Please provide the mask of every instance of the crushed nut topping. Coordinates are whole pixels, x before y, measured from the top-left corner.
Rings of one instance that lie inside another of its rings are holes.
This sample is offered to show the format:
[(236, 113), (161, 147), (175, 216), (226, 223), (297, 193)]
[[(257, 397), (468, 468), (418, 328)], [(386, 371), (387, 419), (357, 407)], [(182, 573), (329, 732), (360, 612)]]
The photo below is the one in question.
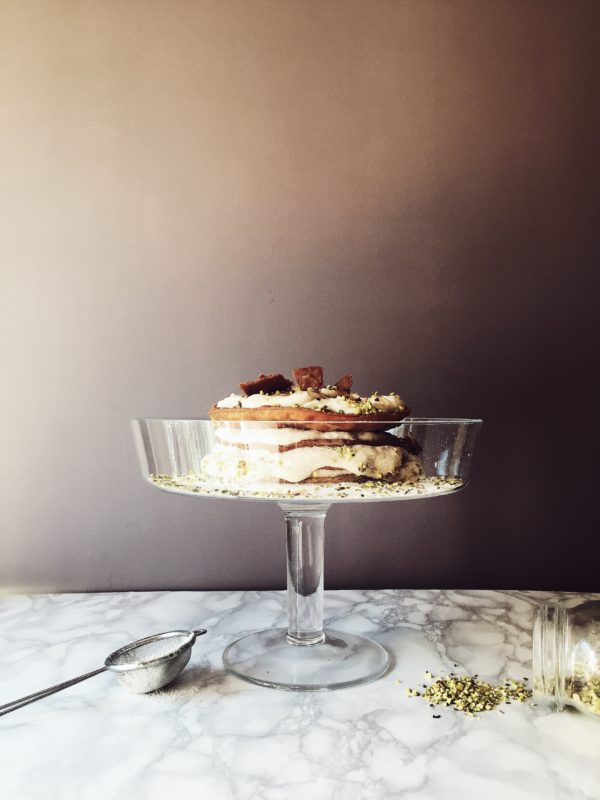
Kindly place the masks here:
[[(432, 706), (442, 705), (451, 707), (471, 717), (475, 716), (481, 712), (493, 710), (503, 703), (510, 703), (512, 699), (521, 703), (530, 698), (532, 693), (522, 682), (513, 680), (505, 680), (502, 685), (495, 685), (479, 680), (479, 676), (456, 675), (451, 672), (449, 676), (442, 676), (429, 685), (422, 684), (423, 692), (418, 689), (406, 688), (406, 694), (410, 697), (421, 697)], [(432, 680), (433, 676), (428, 669), (424, 674), (425, 679)]]

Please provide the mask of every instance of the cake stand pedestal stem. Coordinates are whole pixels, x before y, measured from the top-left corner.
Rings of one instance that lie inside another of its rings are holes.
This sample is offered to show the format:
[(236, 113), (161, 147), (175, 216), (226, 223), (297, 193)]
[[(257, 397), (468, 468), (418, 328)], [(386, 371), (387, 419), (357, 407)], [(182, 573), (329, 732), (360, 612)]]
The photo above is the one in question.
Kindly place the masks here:
[(373, 680), (385, 673), (389, 665), (389, 657), (385, 649), (378, 643), (365, 637), (334, 629), (323, 630), (323, 596), (324, 536), (325, 518), (330, 504), (319, 502), (307, 504), (282, 501), (278, 504), (284, 512), (287, 538), (288, 626), (248, 634), (231, 643), (224, 651), (223, 662), (227, 671), (245, 680), (259, 685), (295, 691), (320, 691), (353, 686)]
[(282, 505), (285, 516), (287, 539), (287, 584), (288, 606), (288, 626), (287, 641), (291, 644), (301, 646), (312, 646), (324, 643), (323, 618), (324, 526), (329, 505), (319, 505), (309, 509)]

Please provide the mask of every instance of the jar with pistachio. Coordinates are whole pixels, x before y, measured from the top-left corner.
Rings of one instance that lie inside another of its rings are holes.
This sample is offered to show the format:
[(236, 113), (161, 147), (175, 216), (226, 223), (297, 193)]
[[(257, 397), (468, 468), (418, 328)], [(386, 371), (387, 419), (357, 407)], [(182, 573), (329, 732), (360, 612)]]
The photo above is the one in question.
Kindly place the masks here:
[(553, 704), (559, 709), (569, 705), (600, 720), (600, 601), (589, 601), (572, 608), (549, 604), (540, 606), (536, 611), (533, 633), (533, 679), (534, 699), (538, 702)]

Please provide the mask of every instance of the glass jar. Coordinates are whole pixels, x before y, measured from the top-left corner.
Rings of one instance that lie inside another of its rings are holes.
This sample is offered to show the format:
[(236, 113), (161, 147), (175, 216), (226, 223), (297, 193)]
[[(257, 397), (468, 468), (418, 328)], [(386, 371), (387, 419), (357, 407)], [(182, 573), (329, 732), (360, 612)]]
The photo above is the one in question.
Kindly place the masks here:
[(568, 609), (560, 605), (546, 604), (539, 607), (536, 612), (533, 631), (533, 687), (536, 701), (555, 705), (559, 710), (568, 704), (585, 713), (600, 719), (600, 601), (589, 601)]

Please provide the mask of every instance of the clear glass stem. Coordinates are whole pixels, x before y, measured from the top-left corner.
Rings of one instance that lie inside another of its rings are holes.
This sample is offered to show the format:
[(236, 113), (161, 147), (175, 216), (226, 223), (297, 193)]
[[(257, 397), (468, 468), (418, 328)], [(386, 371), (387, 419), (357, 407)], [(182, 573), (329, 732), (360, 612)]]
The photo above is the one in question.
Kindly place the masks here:
[(325, 634), (323, 627), (324, 537), (325, 517), (330, 504), (319, 502), (308, 504), (286, 500), (279, 503), (285, 515), (287, 544), (288, 627), (255, 632), (242, 637), (228, 646), (223, 653), (223, 662), (228, 672), (257, 685), (296, 691), (321, 691), (358, 685), (377, 679), (389, 669), (390, 661), (387, 651), (378, 643), (368, 638), (329, 628)]
[(281, 504), (285, 515), (287, 536), (288, 643), (307, 647), (325, 642), (325, 635), (323, 629), (323, 585), (324, 563), (324, 524), (329, 505), (320, 504), (310, 508)]

